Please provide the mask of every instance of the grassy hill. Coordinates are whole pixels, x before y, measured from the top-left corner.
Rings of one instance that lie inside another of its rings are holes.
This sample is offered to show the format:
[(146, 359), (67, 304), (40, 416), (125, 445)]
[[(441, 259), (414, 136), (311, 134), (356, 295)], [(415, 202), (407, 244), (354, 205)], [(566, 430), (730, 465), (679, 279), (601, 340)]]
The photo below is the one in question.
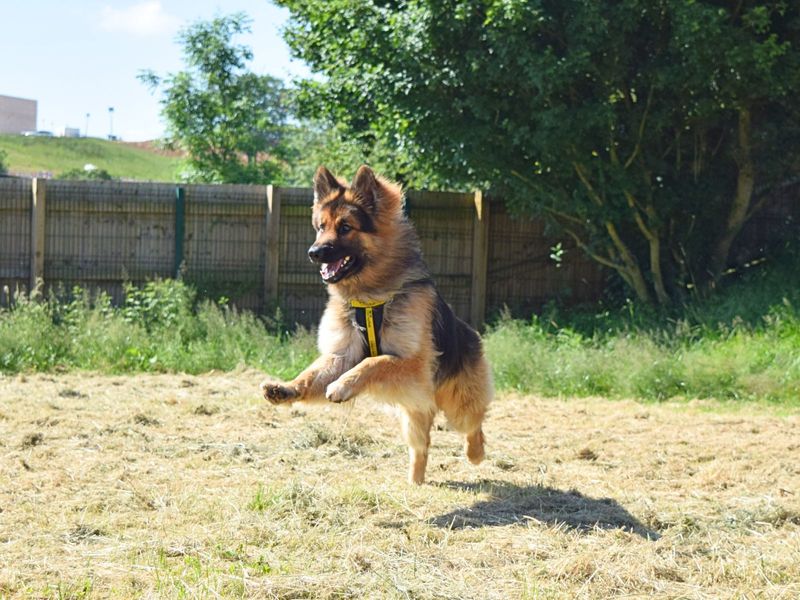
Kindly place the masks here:
[(48, 173), (55, 177), (68, 170), (83, 168), (85, 164), (90, 163), (109, 172), (113, 177), (123, 179), (172, 182), (176, 180), (181, 158), (167, 155), (146, 144), (133, 144), (90, 138), (27, 137), (19, 135), (0, 135), (0, 150), (7, 153), (6, 163), (11, 173), (32, 175)]

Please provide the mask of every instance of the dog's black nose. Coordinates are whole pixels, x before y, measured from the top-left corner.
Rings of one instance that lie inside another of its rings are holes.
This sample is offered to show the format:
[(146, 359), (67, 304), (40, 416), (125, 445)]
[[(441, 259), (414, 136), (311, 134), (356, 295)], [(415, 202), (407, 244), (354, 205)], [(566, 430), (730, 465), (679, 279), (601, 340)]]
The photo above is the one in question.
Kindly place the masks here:
[(322, 262), (326, 253), (329, 249), (329, 245), (325, 244), (320, 245), (313, 245), (309, 248), (308, 253), (309, 258), (313, 261), (318, 262)]

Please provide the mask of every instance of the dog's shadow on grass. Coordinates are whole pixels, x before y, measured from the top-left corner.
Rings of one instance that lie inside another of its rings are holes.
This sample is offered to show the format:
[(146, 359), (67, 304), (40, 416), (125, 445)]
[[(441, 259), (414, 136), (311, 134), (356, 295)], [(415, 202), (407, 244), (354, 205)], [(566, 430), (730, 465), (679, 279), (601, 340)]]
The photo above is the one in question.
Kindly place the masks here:
[(489, 498), (478, 502), (469, 507), (459, 508), (428, 520), (428, 524), (447, 529), (494, 527), (531, 523), (538, 523), (586, 533), (598, 529), (618, 529), (628, 531), (650, 540), (657, 540), (661, 534), (644, 526), (614, 499), (588, 497), (575, 490), (566, 491), (540, 486), (519, 486), (505, 481), (484, 480), (476, 483), (449, 482), (437, 484), (448, 488), (488, 494)]

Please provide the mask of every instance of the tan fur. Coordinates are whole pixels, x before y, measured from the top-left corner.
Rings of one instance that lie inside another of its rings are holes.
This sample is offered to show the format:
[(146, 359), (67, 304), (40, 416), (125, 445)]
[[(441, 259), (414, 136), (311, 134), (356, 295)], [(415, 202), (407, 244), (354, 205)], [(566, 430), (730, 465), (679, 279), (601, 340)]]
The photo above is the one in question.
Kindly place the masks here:
[[(276, 404), (294, 402), (345, 402), (357, 397), (369, 397), (396, 407), (401, 411), (403, 435), (409, 447), (409, 481), (423, 483), (430, 442), (430, 430), (435, 414), (441, 409), (453, 427), (465, 436), (465, 451), (469, 460), (477, 465), (484, 457), (484, 437), (481, 426), (492, 395), (489, 367), (481, 353), (453, 377), (436, 382), (439, 356), (432, 331), (437, 298), (433, 284), (416, 285), (429, 276), (420, 254), (418, 237), (403, 214), (403, 197), (400, 187), (375, 175), (366, 167), (361, 167), (350, 189), (321, 167), (315, 178), (314, 224), (318, 231), (315, 244), (354, 243), (365, 266), (359, 271), (328, 286), (329, 301), (319, 325), (318, 344), (321, 356), (289, 383), (268, 379), (260, 384), (265, 398)], [(351, 300), (386, 301), (381, 338), (381, 356), (368, 357), (363, 337), (353, 322)], [(358, 230), (359, 211), (368, 211), (375, 230), (369, 233)], [(342, 222), (355, 229), (346, 233), (338, 232)]]

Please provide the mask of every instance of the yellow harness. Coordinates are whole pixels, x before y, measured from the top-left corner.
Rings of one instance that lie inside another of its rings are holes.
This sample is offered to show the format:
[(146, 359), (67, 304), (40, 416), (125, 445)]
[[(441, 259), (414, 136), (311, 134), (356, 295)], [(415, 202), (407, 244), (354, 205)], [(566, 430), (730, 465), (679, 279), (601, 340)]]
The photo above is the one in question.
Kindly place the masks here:
[(355, 309), (356, 319), (356, 323), (361, 327), (365, 329), (367, 345), (369, 349), (370, 356), (375, 357), (381, 354), (380, 345), (380, 331), (383, 319), (383, 311), (386, 301), (376, 302), (364, 302), (356, 300), (351, 300), (350, 305)]

